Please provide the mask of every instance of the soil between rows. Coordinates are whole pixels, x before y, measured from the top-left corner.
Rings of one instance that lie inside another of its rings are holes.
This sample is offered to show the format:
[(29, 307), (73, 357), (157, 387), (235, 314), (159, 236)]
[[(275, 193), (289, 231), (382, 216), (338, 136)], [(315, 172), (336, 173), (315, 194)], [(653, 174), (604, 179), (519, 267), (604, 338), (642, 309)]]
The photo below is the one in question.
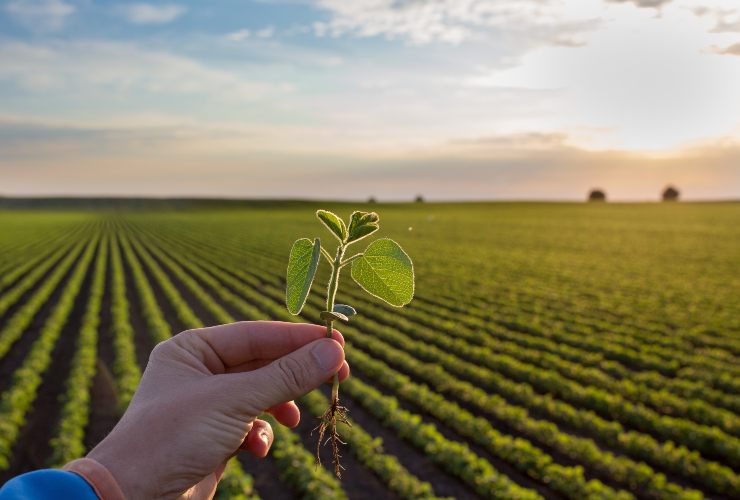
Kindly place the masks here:
[[(0, 330), (5, 327), (10, 318), (18, 312), (38, 290), (42, 285), (54, 271), (59, 263), (68, 255), (69, 249), (57, 260), (26, 290), (18, 298), (0, 317)], [(17, 278), (13, 284), (0, 294), (3, 295), (19, 284), (24, 278), (34, 270), (30, 269), (25, 273)]]
[[(7, 389), (12, 380), (12, 373), (22, 364), (45, 323), (56, 305), (73, 271), (78, 264), (82, 253), (77, 255), (69, 269), (65, 272), (55, 289), (34, 316), (32, 320), (20, 337), (11, 347), (4, 357), (0, 361), (0, 394)], [(38, 289), (40, 283), (36, 283), (32, 288), (34, 291)], [(9, 319), (7, 310), (3, 318)]]
[(112, 314), (111, 310), (112, 300), (112, 284), (111, 252), (109, 252), (106, 268), (106, 284), (101, 305), (101, 314), (98, 335), (96, 371), (91, 385), (90, 404), (90, 417), (85, 436), (85, 445), (89, 450), (99, 443), (112, 429), (119, 419), (118, 408), (118, 396), (114, 378), (112, 374), (115, 356), (112, 334)]
[(48, 466), (47, 462), (51, 454), (50, 440), (56, 433), (62, 404), (60, 397), (64, 394), (73, 356), (75, 352), (80, 329), (88, 301), (91, 284), (94, 272), (94, 256), (86, 270), (80, 290), (75, 298), (73, 306), (51, 354), (52, 362), (44, 374), (34, 402), (27, 415), (26, 422), (15, 444), (10, 468), (0, 474), (0, 482), (22, 473)]

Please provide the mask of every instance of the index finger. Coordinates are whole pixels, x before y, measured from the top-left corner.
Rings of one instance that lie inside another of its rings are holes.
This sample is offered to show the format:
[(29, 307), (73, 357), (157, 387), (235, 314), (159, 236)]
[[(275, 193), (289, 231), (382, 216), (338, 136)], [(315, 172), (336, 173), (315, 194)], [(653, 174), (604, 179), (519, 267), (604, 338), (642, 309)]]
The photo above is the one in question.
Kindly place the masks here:
[[(212, 373), (222, 373), (227, 369), (256, 359), (277, 359), (309, 343), (326, 336), (326, 327), (321, 325), (273, 321), (244, 321), (186, 331), (172, 338), (201, 360)], [(332, 338), (344, 346), (344, 339), (337, 330), (333, 330)]]

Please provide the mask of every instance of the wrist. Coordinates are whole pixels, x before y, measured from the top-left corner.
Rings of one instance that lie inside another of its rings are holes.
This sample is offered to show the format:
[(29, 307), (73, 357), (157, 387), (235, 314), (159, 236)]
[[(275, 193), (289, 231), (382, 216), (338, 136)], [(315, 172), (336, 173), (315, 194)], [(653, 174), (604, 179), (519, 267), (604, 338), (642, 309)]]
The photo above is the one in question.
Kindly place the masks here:
[(117, 480), (110, 470), (106, 466), (94, 459), (90, 458), (81, 458), (64, 465), (63, 470), (74, 473), (82, 477), (92, 488), (100, 499), (105, 500), (124, 500), (131, 497), (125, 494)]
[[(124, 497), (129, 499), (136, 498), (146, 498), (151, 496), (146, 490), (143, 479), (143, 475), (137, 470), (139, 464), (139, 460), (130, 460), (125, 458), (121, 453), (109, 452), (105, 439), (87, 455), (87, 458), (97, 463), (108, 472), (111, 477), (117, 484)], [(109, 499), (101, 496), (105, 500)]]

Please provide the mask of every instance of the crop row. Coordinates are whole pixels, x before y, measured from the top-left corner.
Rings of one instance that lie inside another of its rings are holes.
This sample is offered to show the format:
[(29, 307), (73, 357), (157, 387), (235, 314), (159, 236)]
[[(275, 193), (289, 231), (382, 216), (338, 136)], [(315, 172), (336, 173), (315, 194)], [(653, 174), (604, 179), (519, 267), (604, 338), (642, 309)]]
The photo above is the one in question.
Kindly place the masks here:
[(54, 251), (60, 242), (66, 239), (74, 239), (89, 228), (89, 224), (80, 224), (71, 228), (47, 230), (41, 230), (27, 234), (22, 238), (11, 234), (11, 239), (0, 251), (0, 289), (4, 288), (27, 270), (33, 267), (30, 263), (40, 262), (44, 257)]
[[(737, 445), (732, 437), (728, 436), (717, 429), (705, 427), (685, 420), (662, 416), (640, 405), (633, 405), (617, 395), (611, 394), (592, 387), (586, 387), (562, 377), (555, 373), (530, 365), (519, 362), (509, 356), (498, 355), (484, 348), (472, 347), (462, 340), (419, 330), (403, 330), (416, 335), (422, 341), (432, 343), (461, 356), (499, 371), (503, 368), (505, 374), (532, 384), (541, 390), (556, 394), (576, 404), (590, 408), (607, 417), (615, 416), (641, 430), (656, 432), (658, 436), (677, 439), (691, 447), (710, 454), (723, 456), (733, 460), (737, 452)], [(396, 319), (394, 327), (400, 327), (404, 321)], [(476, 341), (475, 335), (464, 339), (470, 341)], [(459, 336), (463, 333), (456, 330), (454, 335)]]
[[(651, 308), (637, 308), (646, 292), (655, 292), (651, 284), (644, 290), (635, 290), (635, 296), (621, 289), (618, 297), (613, 283), (609, 283), (609, 293), (595, 293), (596, 289), (585, 286), (581, 274), (572, 283), (558, 278), (556, 286), (543, 286), (542, 273), (538, 270), (536, 274), (529, 273), (517, 275), (506, 274), (509, 279), (496, 282), (479, 283), (474, 288), (480, 291), (487, 291), (491, 293), (477, 294), (477, 298), (505, 296), (513, 303), (524, 306), (531, 305), (539, 309), (577, 311), (581, 318), (611, 325), (617, 328), (633, 328), (639, 334), (664, 336), (659, 342), (664, 345), (674, 342), (694, 342), (696, 333), (708, 340), (723, 340), (732, 337), (730, 333), (712, 328), (712, 322), (703, 322), (698, 324), (677, 320), (676, 316), (655, 316), (650, 314)], [(446, 293), (460, 293), (462, 297), (470, 297), (470, 286), (449, 287), (438, 297), (445, 298)], [(682, 304), (680, 295), (674, 294), (667, 305), (676, 311), (691, 305), (686, 302)], [(444, 276), (429, 273), (432, 281), (444, 280)], [(597, 283), (596, 290), (604, 284)], [(676, 341), (668, 337), (677, 337)], [(630, 279), (626, 283), (634, 281)]]
[(479, 457), (465, 444), (445, 438), (433, 424), (424, 422), (421, 416), (403, 409), (395, 398), (382, 394), (377, 390), (357, 379), (349, 379), (342, 384), (342, 392), (349, 395), (353, 400), (362, 406), (384, 425), (396, 431), (400, 437), (408, 441), (421, 450), (436, 464), (464, 481), (475, 491), (484, 498), (507, 499), (533, 499), (542, 498), (535, 491), (519, 486), (497, 470), (486, 460)]
[(108, 254), (108, 236), (102, 235), (94, 266), (92, 282), (89, 293), (89, 297), (77, 340), (76, 350), (71, 361), (71, 366), (64, 393), (61, 397), (62, 406), (56, 433), (51, 442), (51, 465), (58, 467), (84, 455), (86, 450), (84, 439), (90, 413), (90, 389), (96, 368), (98, 333), (106, 273), (106, 261)]
[(273, 429), (275, 439), (272, 446), (271, 453), (280, 469), (280, 478), (297, 492), (300, 497), (308, 500), (339, 499), (346, 499), (347, 497), (340, 484), (324, 468), (316, 467), (314, 455), (306, 450), (295, 433), (283, 427), (271, 415), (263, 415), (261, 418), (269, 422)]
[[(70, 239), (62, 245), (56, 247), (52, 253), (44, 260), (38, 266), (34, 266), (31, 271), (27, 274), (11, 288), (5, 291), (0, 298), (0, 317), (21, 298), (23, 294), (33, 287), (49, 269), (65, 256), (78, 240), (74, 240)], [(31, 258), (29, 261), (34, 262)]]
[[(562, 341), (581, 346), (593, 352), (602, 352), (607, 358), (617, 360), (630, 366), (645, 370), (656, 370), (668, 376), (674, 376), (681, 370), (687, 368), (699, 368), (710, 374), (719, 376), (728, 370), (740, 373), (733, 360), (721, 359), (717, 356), (709, 357), (697, 355), (695, 346), (686, 346), (682, 348), (648, 344), (650, 337), (640, 339), (639, 331), (631, 334), (610, 331), (606, 332), (579, 326), (567, 320), (569, 313), (561, 311), (549, 318), (541, 313), (533, 314), (509, 304), (498, 302), (494, 308), (496, 315), (488, 318), (516, 329), (525, 329), (531, 333), (542, 335), (555, 336)], [(474, 300), (472, 309), (487, 310), (476, 306)], [(578, 344), (576, 339), (587, 340)], [(546, 332), (542, 329), (546, 324)]]
[[(616, 320), (605, 319), (603, 310), (589, 308), (588, 315), (584, 315), (583, 307), (571, 300), (567, 300), (561, 295), (556, 298), (543, 300), (541, 296), (524, 295), (518, 283), (510, 292), (517, 294), (516, 300), (512, 300), (511, 294), (507, 295), (507, 300), (500, 300), (501, 294), (494, 296), (480, 296), (474, 297), (465, 292), (453, 294), (443, 291), (435, 295), (432, 301), (436, 305), (463, 301), (468, 302), (477, 309), (488, 311), (493, 310), (498, 311), (512, 308), (547, 320), (548, 325), (554, 323), (566, 324), (577, 333), (601, 333), (608, 334), (609, 338), (623, 345), (638, 348), (644, 347), (649, 350), (656, 346), (682, 352), (690, 355), (695, 353), (696, 342), (702, 340), (695, 335), (680, 334), (670, 327), (632, 316), (627, 317), (623, 316)], [(716, 339), (706, 338), (702, 342), (716, 345)], [(721, 356), (717, 353), (717, 359), (723, 360), (727, 358), (726, 354)], [(599, 316), (592, 316), (595, 311)], [(723, 342), (723, 347), (727, 345)]]
[[(740, 419), (732, 412), (725, 409), (717, 408), (699, 399), (687, 401), (666, 391), (657, 391), (642, 384), (637, 384), (628, 379), (617, 380), (597, 369), (582, 366), (577, 363), (561, 359), (557, 356), (543, 351), (524, 349), (514, 342), (500, 341), (490, 338), (484, 338), (463, 326), (450, 324), (449, 320), (442, 320), (413, 309), (404, 319), (392, 321), (394, 327), (404, 331), (420, 327), (426, 327), (445, 332), (453, 327), (457, 337), (463, 337), (471, 343), (482, 345), (498, 353), (506, 354), (523, 362), (556, 371), (564, 378), (579, 382), (585, 386), (592, 386), (620, 395), (629, 400), (644, 404), (663, 414), (691, 420), (698, 424), (715, 426), (735, 436), (740, 435)], [(363, 309), (374, 311), (373, 318), (384, 324), (392, 323), (379, 308), (366, 303)]]
[[(602, 355), (582, 350), (575, 346), (564, 345), (550, 339), (523, 332), (510, 331), (498, 325), (491, 325), (491, 323), (476, 316), (476, 311), (462, 307), (449, 306), (451, 313), (455, 318), (455, 322), (475, 331), (484, 331), (491, 337), (523, 347), (522, 351), (545, 355), (550, 354), (586, 367), (594, 367), (615, 379), (626, 379), (629, 383), (645, 384), (645, 391), (668, 391), (679, 397), (691, 399), (701, 399), (716, 406), (738, 413), (740, 412), (740, 397), (713, 389), (700, 382), (664, 376), (656, 371), (632, 372), (626, 369), (621, 363), (604, 359)], [(435, 316), (434, 308), (421, 306), (424, 315)]]
[(149, 333), (155, 343), (157, 343), (167, 340), (171, 335), (171, 329), (158, 305), (154, 292), (149, 282), (138, 258), (134, 254), (129, 245), (124, 231), (119, 231), (119, 240), (125, 256), (127, 265), (131, 272), (132, 277), (137, 294), (139, 310), (143, 316)]
[[(373, 437), (350, 419), (348, 425), (340, 424), (337, 429), (343, 442), (347, 444), (350, 451), (356, 456), (358, 460), (380, 477), (399, 498), (411, 500), (421, 498), (432, 500), (438, 499), (430, 483), (420, 480), (406, 469), (395, 456), (385, 453), (381, 439)], [(317, 417), (321, 416), (330, 403), (328, 399), (317, 390), (306, 395), (299, 400), (305, 406), (309, 413)]]
[(614, 490), (597, 480), (586, 480), (581, 466), (570, 467), (555, 463), (552, 457), (533, 445), (528, 441), (502, 434), (494, 428), (488, 420), (474, 415), (423, 385), (415, 383), (408, 377), (393, 370), (387, 365), (348, 345), (348, 355), (353, 365), (376, 383), (391, 390), (398, 396), (408, 401), (436, 418), (446, 426), (462, 436), (480, 445), (498, 458), (510, 464), (520, 471), (568, 498), (580, 499), (585, 498), (632, 498), (627, 492)]
[(67, 255), (61, 263), (59, 263), (51, 274), (44, 282), (22, 306), (15, 313), (8, 321), (0, 332), (0, 360), (4, 357), (12, 345), (22, 334), (31, 323), (39, 311), (53, 293), (60, 282), (72, 266), (85, 244), (85, 240), (81, 238), (75, 246)]
[(57, 340), (68, 319), (80, 290), (86, 272), (98, 241), (97, 234), (87, 242), (83, 255), (71, 276), (51, 314), (44, 324), (39, 335), (22, 364), (12, 375), (11, 384), (0, 398), (0, 471), (9, 467), (13, 446), (26, 420), (26, 415), (36, 398), (38, 389), (44, 373), (51, 363), (51, 355)]
[[(0, 270), (0, 291), (13, 284), (12, 288), (4, 291), (3, 296), (0, 300), (0, 317), (4, 314), (20, 297), (36, 281), (57, 261), (64, 255), (63, 249), (68, 249), (82, 235), (75, 233), (56, 245), (43, 241), (43, 249), (32, 249), (11, 261), (7, 269)], [(25, 276), (21, 282), (13, 283), (30, 270), (31, 275), (36, 275), (35, 279)], [(31, 283), (27, 287), (25, 283)]]
[[(580, 463), (607, 478), (641, 495), (654, 498), (671, 498), (677, 496), (688, 498), (701, 496), (667, 481), (663, 474), (658, 474), (647, 465), (600, 449), (592, 440), (567, 434), (560, 431), (554, 423), (532, 418), (525, 409), (510, 404), (502, 397), (487, 393), (475, 385), (457, 379), (439, 365), (420, 362), (404, 351), (409, 347), (392, 346), (366, 335), (358, 335), (356, 331), (347, 330), (354, 347), (360, 346), (363, 350), (411, 375), (416, 379), (429, 384), (436, 391), (494, 417), (515, 431), (561, 454)], [(704, 480), (710, 489), (721, 489), (723, 493), (739, 491), (737, 478), (730, 470), (714, 464), (710, 467), (698, 457), (690, 455), (685, 449), (673, 454), (673, 446), (660, 447), (646, 435), (641, 438), (629, 435), (622, 441), (618, 435), (613, 442), (618, 445), (624, 442), (635, 447), (638, 452), (644, 455), (656, 452), (650, 458), (663, 464), (671, 465), (680, 472)], [(530, 389), (530, 393), (522, 392), (519, 397), (526, 406), (538, 406), (556, 409), (555, 416), (566, 415), (551, 399), (533, 394)], [(679, 460), (687, 458), (700, 465), (699, 474)], [(525, 397), (538, 398), (534, 404), (524, 400)], [(585, 416), (575, 420), (575, 424), (584, 423)], [(475, 370), (467, 365), (467, 373), (471, 373)], [(445, 367), (450, 364), (459, 366), (456, 361), (448, 362)], [(659, 454), (664, 451), (669, 452), (668, 456)], [(724, 476), (718, 475), (718, 471), (725, 472)], [(718, 483), (721, 488), (711, 488)], [(577, 411), (571, 407), (571, 415)], [(652, 444), (652, 450), (645, 445)], [(630, 446), (616, 446), (621, 449)]]
[[(737, 386), (724, 379), (725, 370), (736, 371), (737, 367), (732, 360), (720, 360), (715, 356), (705, 358), (695, 352), (682, 354), (674, 348), (634, 343), (631, 347), (612, 341), (621, 338), (623, 344), (631, 342), (628, 336), (619, 337), (612, 332), (608, 334), (575, 328), (569, 323), (546, 321), (547, 329), (543, 331), (542, 318), (533, 318), (534, 314), (528, 314), (515, 306), (497, 300), (493, 306), (480, 306), (481, 300), (458, 295), (454, 296), (445, 296), (430, 301), (433, 308), (443, 301), (445, 307), (464, 311), (477, 317), (490, 324), (494, 323), (516, 331), (554, 339), (563, 344), (583, 349), (589, 352), (602, 354), (605, 358), (623, 363), (633, 369), (658, 371), (662, 374), (671, 377), (679, 375), (693, 379), (732, 393), (736, 392)], [(494, 316), (489, 312), (481, 313), (493, 309), (497, 312)], [(647, 337), (644, 341), (649, 342), (652, 337)], [(692, 370), (700, 369), (695, 375)]]
[(134, 332), (130, 322), (129, 310), (130, 306), (127, 296), (127, 288), (121, 254), (121, 247), (126, 248), (126, 243), (122, 235), (117, 238), (113, 236), (111, 242), (111, 338), (114, 349), (113, 372), (118, 394), (118, 409), (121, 414), (128, 405), (135, 392), (141, 376), (141, 368), (137, 365)]

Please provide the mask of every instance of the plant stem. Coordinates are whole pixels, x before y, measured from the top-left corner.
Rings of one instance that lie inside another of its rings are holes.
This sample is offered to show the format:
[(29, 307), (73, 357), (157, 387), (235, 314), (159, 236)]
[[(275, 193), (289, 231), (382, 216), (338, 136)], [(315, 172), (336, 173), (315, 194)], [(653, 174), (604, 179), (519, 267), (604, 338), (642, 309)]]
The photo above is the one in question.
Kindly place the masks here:
[[(337, 293), (339, 277), (341, 269), (341, 262), (345, 252), (346, 247), (341, 243), (337, 249), (337, 250), (332, 269), (327, 296), (327, 311), (333, 311), (335, 298)], [(332, 391), (332, 401), (336, 402), (338, 398), (338, 392), (339, 386), (338, 373), (335, 373), (333, 378)], [(331, 339), (333, 330), (333, 321), (328, 319), (326, 323), (327, 329), (327, 337)]]

